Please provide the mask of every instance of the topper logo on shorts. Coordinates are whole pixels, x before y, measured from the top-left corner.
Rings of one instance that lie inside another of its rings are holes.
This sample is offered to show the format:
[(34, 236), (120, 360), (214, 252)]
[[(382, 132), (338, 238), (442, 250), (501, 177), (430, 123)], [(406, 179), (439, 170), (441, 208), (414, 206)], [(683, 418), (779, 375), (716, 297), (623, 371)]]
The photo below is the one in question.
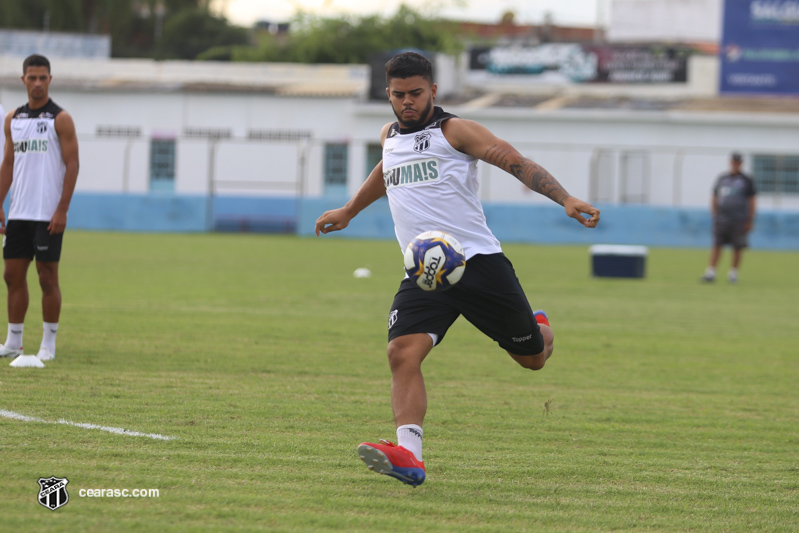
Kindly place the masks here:
[(435, 157), (416, 161), (406, 164), (390, 168), (384, 171), (384, 182), (387, 190), (400, 187), (436, 181), (440, 178), (438, 161)]

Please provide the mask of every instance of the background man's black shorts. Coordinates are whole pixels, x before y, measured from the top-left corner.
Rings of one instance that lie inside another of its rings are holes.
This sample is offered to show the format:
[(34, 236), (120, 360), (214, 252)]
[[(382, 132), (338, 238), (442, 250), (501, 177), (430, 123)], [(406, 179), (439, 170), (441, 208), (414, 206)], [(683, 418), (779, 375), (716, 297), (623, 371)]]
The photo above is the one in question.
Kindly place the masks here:
[(535, 355), (544, 351), (544, 342), (531, 308), (510, 262), (502, 253), (488, 255), (477, 255), (468, 260), (463, 277), (458, 284), (444, 292), (433, 292), (423, 291), (408, 278), (402, 281), (391, 308), (389, 319), (389, 340), (405, 335), (417, 333), (433, 333), (437, 335), (439, 344), (449, 328), (461, 314), (481, 331), (494, 340), (504, 349), (516, 355)]
[(49, 221), (8, 220), (6, 228), (6, 233), (3, 240), (3, 259), (35, 259), (40, 262), (56, 262), (60, 260), (62, 246), (63, 232), (51, 236), (48, 231)]
[(734, 221), (717, 219), (714, 223), (714, 243), (718, 246), (730, 245), (737, 249), (746, 248), (748, 244), (747, 233), (745, 228), (746, 224), (745, 221)]

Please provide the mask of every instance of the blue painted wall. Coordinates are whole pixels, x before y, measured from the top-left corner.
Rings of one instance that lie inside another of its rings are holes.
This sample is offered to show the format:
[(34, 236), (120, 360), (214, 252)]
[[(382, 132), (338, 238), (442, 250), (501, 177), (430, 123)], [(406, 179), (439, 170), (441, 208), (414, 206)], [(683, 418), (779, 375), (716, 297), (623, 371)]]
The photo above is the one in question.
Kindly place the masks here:
[(68, 227), (76, 229), (157, 232), (201, 232), (207, 230), (209, 217), (209, 202), (205, 196), (188, 196), (169, 194), (122, 194), (76, 193), (73, 197), (68, 214)]
[[(668, 247), (710, 247), (712, 222), (709, 211), (697, 209), (683, 209), (637, 206), (597, 206), (602, 212), (600, 226), (590, 230), (566, 216), (562, 208), (556, 205), (546, 206), (529, 206), (501, 204), (485, 204), (484, 209), (489, 226), (501, 242), (596, 244), (632, 244)], [(750, 237), (750, 245), (754, 248), (799, 250), (799, 213), (778, 213), (761, 211), (757, 215), (755, 228)], [(381, 200), (366, 209), (353, 220), (347, 228), (338, 234), (342, 236), (362, 238), (395, 238), (387, 200)], [(313, 233), (316, 218), (325, 211), (339, 207), (341, 202), (322, 199), (308, 199), (303, 202), (298, 222), (297, 233), (308, 236)]]
[[(205, 196), (162, 194), (118, 194), (76, 193), (69, 212), (69, 228), (81, 229), (159, 232), (256, 231), (313, 234), (315, 221), (324, 211), (341, 207), (342, 199), (310, 198), (306, 199), (284, 198), (215, 197), (211, 203)], [(535, 206), (486, 204), (484, 208), (490, 228), (502, 242), (597, 244), (633, 244), (670, 247), (708, 247), (711, 243), (711, 219), (707, 210), (632, 206), (598, 206), (602, 212), (600, 226), (590, 231), (566, 216), (557, 205)], [(753, 248), (799, 250), (799, 213), (781, 213), (760, 211), (749, 243)], [(382, 199), (366, 209), (343, 231), (329, 236), (355, 238), (394, 239), (394, 231), (387, 200)]]

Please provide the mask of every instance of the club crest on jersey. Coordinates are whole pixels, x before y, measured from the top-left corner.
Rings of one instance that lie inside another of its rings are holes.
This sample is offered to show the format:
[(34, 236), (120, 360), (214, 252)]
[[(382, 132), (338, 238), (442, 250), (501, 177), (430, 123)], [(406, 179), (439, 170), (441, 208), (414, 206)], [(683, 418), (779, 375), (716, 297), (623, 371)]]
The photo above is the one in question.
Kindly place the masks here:
[(37, 122), (36, 127), (36, 129), (37, 133), (42, 134), (47, 132), (47, 123), (45, 122)]
[(427, 132), (424, 132), (419, 134), (414, 137), (414, 145), (413, 150), (419, 153), (422, 153), (430, 147), (431, 134)]

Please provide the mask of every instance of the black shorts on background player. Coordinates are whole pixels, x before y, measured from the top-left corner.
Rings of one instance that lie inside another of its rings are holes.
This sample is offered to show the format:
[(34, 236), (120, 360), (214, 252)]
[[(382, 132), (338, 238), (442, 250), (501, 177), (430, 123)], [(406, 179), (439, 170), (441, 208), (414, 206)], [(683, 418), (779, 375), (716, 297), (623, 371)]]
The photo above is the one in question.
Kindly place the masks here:
[(737, 249), (742, 249), (748, 247), (748, 233), (746, 227), (746, 220), (739, 221), (735, 220), (722, 220), (717, 218), (714, 223), (714, 229), (713, 233), (714, 239), (714, 245), (719, 246), (730, 245)]
[(423, 291), (408, 278), (403, 280), (393, 302), (390, 317), (389, 340), (405, 335), (417, 333), (433, 333), (437, 335), (439, 344), (450, 327), (460, 314), (481, 331), (494, 340), (504, 349), (516, 355), (536, 355), (543, 351), (545, 345), (536, 320), (511, 263), (502, 253), (486, 255), (478, 254), (469, 259), (462, 279), (453, 287), (445, 291)]
[(48, 228), (50, 223), (45, 221), (9, 220), (7, 224), (3, 247), (3, 259), (35, 259), (40, 262), (59, 262), (61, 253), (63, 233), (50, 235)]

